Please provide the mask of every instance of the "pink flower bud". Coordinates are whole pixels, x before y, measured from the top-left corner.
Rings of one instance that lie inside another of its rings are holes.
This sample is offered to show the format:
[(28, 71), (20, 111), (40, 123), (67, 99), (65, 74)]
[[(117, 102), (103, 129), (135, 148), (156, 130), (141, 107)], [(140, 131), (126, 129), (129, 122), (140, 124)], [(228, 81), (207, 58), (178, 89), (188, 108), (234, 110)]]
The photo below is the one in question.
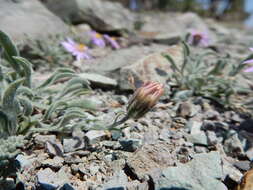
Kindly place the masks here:
[(137, 119), (141, 117), (146, 114), (149, 110), (153, 108), (158, 100), (162, 95), (164, 91), (164, 88), (162, 84), (155, 82), (146, 82), (139, 88), (135, 91), (133, 95), (129, 101), (127, 109), (127, 113), (129, 117), (131, 117), (135, 119)]

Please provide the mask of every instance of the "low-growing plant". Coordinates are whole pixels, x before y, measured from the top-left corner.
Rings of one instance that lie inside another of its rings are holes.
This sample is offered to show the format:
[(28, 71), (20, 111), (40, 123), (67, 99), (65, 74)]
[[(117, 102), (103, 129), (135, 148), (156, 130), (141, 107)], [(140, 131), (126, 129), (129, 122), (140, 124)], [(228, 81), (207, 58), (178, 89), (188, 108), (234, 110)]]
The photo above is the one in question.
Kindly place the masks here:
[[(172, 76), (170, 76), (170, 84), (172, 88), (173, 99), (186, 99), (191, 96), (201, 96), (212, 100), (221, 105), (226, 106), (231, 105), (231, 97), (236, 94), (240, 92), (248, 92), (249, 89), (242, 88), (240, 84), (238, 84), (236, 77), (244, 67), (244, 64), (242, 63), (235, 65), (230, 64), (230, 59), (229, 55), (222, 57), (213, 52), (209, 52), (209, 51), (199, 55), (192, 55), (189, 48), (187, 44), (183, 42), (182, 44), (184, 57), (182, 65), (177, 65), (171, 56), (167, 55), (168, 54), (164, 55), (167, 59), (171, 65), (173, 72)], [(213, 56), (213, 62), (209, 63), (205, 60), (207, 56)]]
[(82, 78), (72, 70), (67, 68), (61, 68), (57, 70), (46, 80), (40, 84), (36, 84), (33, 80), (33, 73), (32, 64), (27, 60), (19, 55), (19, 51), (5, 32), (0, 31), (0, 47), (3, 49), (2, 56), (5, 61), (4, 63), (0, 65), (0, 107), (0, 180), (4, 181), (8, 176), (12, 176), (17, 170), (15, 158), (19, 152), (18, 147), (23, 146), (25, 142), (24, 140), (25, 136), (33, 132), (43, 131), (47, 132), (49, 131), (70, 132), (78, 125), (69, 122), (75, 118), (78, 118), (81, 122), (86, 119), (84, 114), (84, 110), (97, 110), (97, 105), (89, 100), (81, 97), (81, 95), (89, 93), (91, 91), (88, 81)]

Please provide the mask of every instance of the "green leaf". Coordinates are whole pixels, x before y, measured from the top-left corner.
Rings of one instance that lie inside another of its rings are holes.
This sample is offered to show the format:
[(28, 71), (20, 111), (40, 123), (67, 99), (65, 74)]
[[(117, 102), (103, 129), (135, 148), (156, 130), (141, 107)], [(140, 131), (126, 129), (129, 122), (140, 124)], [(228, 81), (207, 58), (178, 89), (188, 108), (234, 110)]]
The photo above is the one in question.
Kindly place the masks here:
[(51, 118), (53, 111), (54, 113), (57, 109), (57, 108), (61, 107), (65, 107), (67, 106), (67, 102), (65, 101), (60, 100), (62, 101), (57, 101), (50, 106), (46, 112), (44, 116), (43, 120), (49, 120), (47, 119)]
[(86, 99), (77, 99), (67, 102), (67, 106), (68, 108), (71, 107), (77, 107), (90, 110), (98, 110), (98, 104), (93, 101)]
[(2, 103), (3, 101), (2, 105), (3, 103), (3, 109), (5, 109), (13, 106), (11, 105), (13, 104), (16, 93), (16, 92), (18, 88), (24, 81), (23, 77), (22, 79), (17, 80), (10, 84), (8, 88), (6, 89), (4, 93)]
[(3, 48), (4, 50), (4, 54), (3, 54), (5, 58), (9, 61), (10, 65), (12, 66), (14, 70), (18, 72), (20, 75), (21, 70), (20, 67), (15, 60), (14, 58), (13, 60), (13, 56), (19, 56), (19, 53), (16, 47), (10, 38), (7, 34), (0, 30), (0, 44)]
[(180, 73), (180, 71), (175, 62), (171, 56), (167, 54), (163, 54), (164, 57), (171, 63), (173, 71), (174, 70), (175, 70)]
[(24, 76), (23, 74), (22, 77), (25, 77), (26, 80), (24, 81), (24, 85), (28, 87), (31, 87), (31, 81), (32, 69), (32, 65), (29, 61), (24, 58), (15, 56), (12, 57), (23, 67)]
[(89, 84), (90, 83), (86, 80), (80, 77), (75, 77), (69, 80), (64, 88), (58, 96), (57, 99), (62, 98), (62, 97), (67, 95), (68, 93), (72, 92), (77, 89), (81, 89), (85, 88), (86, 89), (90, 89)]
[(58, 70), (54, 73), (43, 83), (38, 87), (37, 88), (37, 89), (41, 89), (42, 88), (52, 84), (58, 80), (61, 79), (68, 77), (66, 78), (71, 78), (76, 76), (75, 72), (69, 69), (60, 69)]
[(33, 107), (31, 102), (29, 101), (31, 100), (27, 100), (29, 99), (23, 97), (19, 97), (18, 99), (20, 103), (23, 108), (23, 113), (25, 116), (29, 116), (31, 115), (33, 111)]

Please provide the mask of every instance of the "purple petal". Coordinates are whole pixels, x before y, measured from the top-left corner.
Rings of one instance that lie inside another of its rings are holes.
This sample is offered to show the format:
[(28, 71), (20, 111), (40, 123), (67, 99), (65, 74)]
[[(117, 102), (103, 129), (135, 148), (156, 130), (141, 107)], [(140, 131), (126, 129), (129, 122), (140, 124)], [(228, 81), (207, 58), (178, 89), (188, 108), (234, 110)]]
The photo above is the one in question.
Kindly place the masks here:
[(108, 35), (105, 34), (104, 37), (110, 44), (114, 49), (119, 49), (120, 47), (116, 40), (115, 40)]
[(243, 71), (246, 72), (253, 72), (253, 67), (250, 67), (245, 70)]
[(71, 53), (75, 51), (75, 49), (73, 45), (67, 42), (63, 42), (61, 43), (64, 48), (69, 52), (71, 52)]
[(248, 48), (252, 51), (253, 51), (253, 48)]
[(247, 60), (242, 63), (247, 64), (253, 63), (253, 59), (249, 59), (251, 60)]

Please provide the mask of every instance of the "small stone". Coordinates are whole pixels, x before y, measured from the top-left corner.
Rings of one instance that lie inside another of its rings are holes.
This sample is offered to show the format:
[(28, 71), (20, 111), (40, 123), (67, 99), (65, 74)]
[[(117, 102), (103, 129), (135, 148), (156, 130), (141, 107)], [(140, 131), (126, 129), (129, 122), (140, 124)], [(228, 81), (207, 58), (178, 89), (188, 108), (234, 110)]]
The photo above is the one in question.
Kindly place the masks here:
[(206, 131), (207, 138), (208, 142), (209, 145), (213, 145), (217, 144), (218, 140), (215, 132), (211, 131)]
[(243, 176), (241, 172), (230, 163), (229, 160), (230, 157), (226, 157), (228, 158), (222, 158), (223, 168), (223, 179), (228, 179), (229, 177), (230, 181), (235, 181), (233, 182), (239, 183), (242, 177)]
[(194, 151), (197, 153), (207, 153), (208, 151), (208, 149), (206, 147), (202, 146), (194, 146)]
[(237, 157), (242, 155), (246, 155), (245, 154), (242, 143), (241, 142), (238, 137), (238, 134), (234, 132), (236, 131), (231, 131), (231, 133), (235, 133), (227, 139), (225, 141), (223, 147), (224, 145), (224, 149), (228, 156), (229, 155), (233, 157)]
[(187, 139), (187, 141), (188, 141), (194, 144), (195, 145), (203, 145), (207, 146), (208, 145), (207, 141), (207, 137), (205, 133), (202, 131), (196, 134), (187, 134), (185, 135)]
[(140, 139), (123, 139), (119, 140), (119, 142), (121, 145), (123, 149), (123, 150), (131, 152), (134, 152), (135, 151), (141, 146), (142, 142)]
[(72, 186), (67, 183), (63, 185), (59, 190), (75, 190)]
[(240, 170), (247, 171), (250, 169), (250, 161), (246, 160), (244, 161), (236, 161), (234, 164), (234, 166)]
[(204, 118), (207, 119), (213, 120), (217, 120), (220, 114), (218, 114), (220, 113), (214, 110), (209, 110), (204, 113)]
[(89, 170), (90, 172), (89, 173), (93, 176), (99, 171), (100, 167), (98, 165), (92, 164), (89, 166)]
[(191, 111), (192, 107), (191, 109), (192, 105), (188, 102), (183, 102), (179, 104), (177, 111), (177, 115), (181, 117), (186, 118), (190, 116), (191, 116)]
[(56, 169), (60, 169), (63, 165), (64, 159), (62, 157), (56, 156), (52, 159), (48, 159), (43, 161), (42, 164), (43, 166), (52, 168)]
[(63, 141), (63, 148), (65, 153), (73, 152), (77, 150), (79, 150), (85, 148), (85, 146), (84, 139), (82, 138), (80, 138), (76, 136), (72, 138), (64, 138)]
[(119, 190), (124, 190), (126, 189), (127, 181), (128, 183), (128, 178), (126, 174), (121, 170), (117, 172), (110, 178), (110, 180), (103, 185), (103, 189), (107, 190), (111, 189), (112, 190), (112, 189)]
[(253, 161), (253, 147), (249, 149), (246, 151), (246, 154), (249, 159), (249, 160)]
[(44, 146), (46, 142), (50, 142), (54, 143), (56, 140), (56, 136), (54, 135), (38, 135), (34, 137), (35, 144), (36, 144), (41, 147), (45, 147)]
[(108, 135), (105, 131), (99, 130), (92, 130), (88, 131), (85, 135), (85, 138), (88, 144), (91, 145), (96, 143), (105, 139)]
[(46, 151), (52, 156), (59, 156), (63, 157), (63, 147), (61, 143), (57, 142), (51, 142), (47, 141), (46, 144)]
[(32, 163), (34, 160), (35, 159), (30, 160), (32, 159), (27, 156), (20, 154), (16, 157), (16, 159), (20, 164), (21, 168), (23, 168), (23, 169), (32, 165)]
[(186, 127), (190, 129), (190, 134), (197, 134), (201, 132), (201, 127), (203, 123), (202, 122), (194, 121), (189, 121), (188, 123), (187, 121)]
[(41, 170), (37, 173), (37, 180), (40, 187), (40, 188), (48, 190), (53, 190), (57, 188), (58, 187), (58, 183), (57, 185), (54, 180), (56, 180), (57, 176), (55, 172), (54, 172), (49, 168), (45, 168), (47, 169)]

